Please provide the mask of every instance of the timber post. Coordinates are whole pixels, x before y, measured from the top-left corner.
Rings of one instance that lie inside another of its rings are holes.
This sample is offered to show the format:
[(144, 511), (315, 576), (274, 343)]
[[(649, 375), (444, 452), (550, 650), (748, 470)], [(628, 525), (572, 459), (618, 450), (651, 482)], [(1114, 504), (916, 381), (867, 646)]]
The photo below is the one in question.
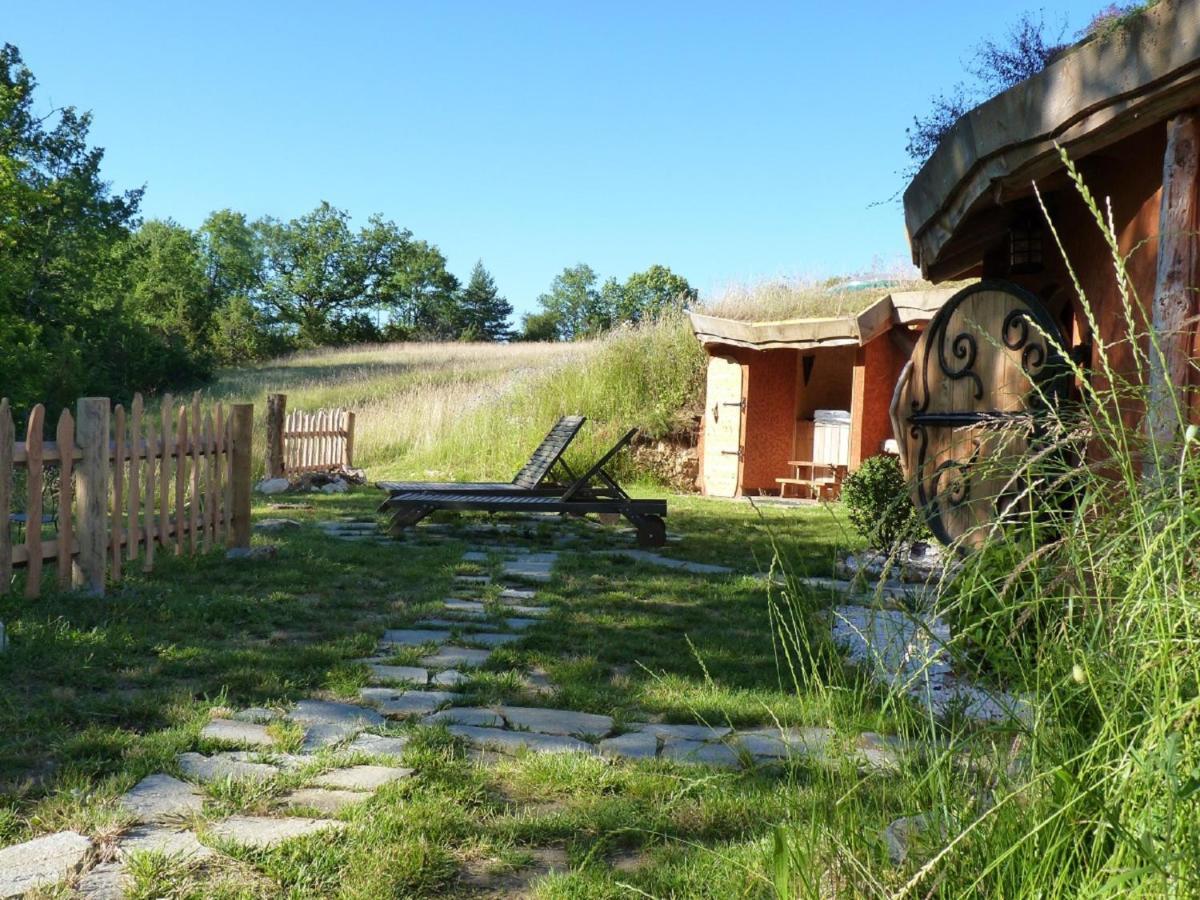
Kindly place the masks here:
[(345, 426), (344, 455), (344, 467), (347, 471), (353, 468), (353, 460), (355, 433), (355, 413), (352, 411), (347, 411), (344, 420)]
[(1151, 312), (1152, 337), (1145, 430), (1150, 444), (1143, 468), (1143, 477), (1151, 483), (1159, 481), (1159, 470), (1170, 466), (1162, 457), (1179, 436), (1180, 428), (1187, 418), (1190, 344), (1188, 329), (1196, 326), (1191, 320), (1197, 304), (1196, 297), (1200, 240), (1197, 235), (1200, 213), (1200, 110), (1190, 110), (1168, 120), (1160, 210), (1156, 280)]
[(286, 418), (286, 394), (274, 393), (267, 396), (266, 420), (265, 477), (270, 479), (286, 477), (284, 450), (284, 430)]
[(250, 518), (251, 496), (251, 470), (253, 423), (253, 406), (249, 404), (234, 404), (231, 409), (230, 436), (231, 525), (228, 540), (229, 548), (246, 548), (250, 546), (251, 527)]
[[(108, 541), (109, 503), (110, 406), (108, 398), (82, 398), (77, 402), (76, 433), (82, 456), (78, 470), (78, 557), (73, 572), (73, 585), (95, 596), (103, 596), (105, 589)], [(29, 533), (38, 531), (31, 521)], [(65, 453), (71, 448), (62, 448)]]

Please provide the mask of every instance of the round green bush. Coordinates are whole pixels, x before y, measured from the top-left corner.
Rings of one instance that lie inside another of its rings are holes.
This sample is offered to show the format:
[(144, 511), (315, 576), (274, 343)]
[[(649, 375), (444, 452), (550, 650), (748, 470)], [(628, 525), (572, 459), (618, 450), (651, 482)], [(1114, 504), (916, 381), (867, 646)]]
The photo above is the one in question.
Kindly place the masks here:
[(929, 538), (929, 534), (920, 515), (911, 502), (904, 476), (897, 458), (889, 455), (869, 457), (855, 472), (848, 475), (842, 484), (840, 496), (847, 510), (850, 523), (872, 548), (889, 553), (902, 543)]

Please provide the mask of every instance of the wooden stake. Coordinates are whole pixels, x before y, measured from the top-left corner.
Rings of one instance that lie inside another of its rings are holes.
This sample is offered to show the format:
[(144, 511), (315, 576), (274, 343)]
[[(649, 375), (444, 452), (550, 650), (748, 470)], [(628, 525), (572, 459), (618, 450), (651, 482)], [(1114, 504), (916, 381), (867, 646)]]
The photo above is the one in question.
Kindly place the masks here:
[(74, 462), (75, 436), (74, 421), (69, 410), (63, 409), (56, 430), (56, 442), (59, 450), (60, 466), (58, 508), (58, 548), (57, 553), (58, 585), (64, 590), (69, 589), (73, 582), (73, 563), (74, 539), (73, 533), (74, 479), (73, 466)]
[(108, 398), (82, 398), (77, 403), (77, 434), (83, 457), (80, 464), (78, 491), (79, 526), (78, 547), (78, 565), (74, 574), (75, 586), (97, 596), (103, 595), (105, 587), (106, 553), (108, 545), (108, 530), (110, 405)]
[(267, 478), (278, 478), (285, 477), (284, 444), (284, 432), (286, 416), (286, 394), (268, 394), (266, 416), (266, 456), (265, 461)]
[(36, 404), (29, 415), (26, 437), (26, 451), (27, 489), (25, 542), (27, 551), (25, 597), (36, 598), (40, 594), (42, 566), (41, 521), (43, 510), (42, 490), (43, 486), (43, 432), (45, 411), (42, 404)]
[(253, 406), (249, 404), (235, 404), (232, 408), (230, 435), (230, 450), (231, 460), (230, 471), (232, 507), (231, 511), (231, 528), (228, 542), (230, 547), (245, 548), (250, 547), (251, 531), (250, 513), (251, 503), (251, 474), (253, 419)]

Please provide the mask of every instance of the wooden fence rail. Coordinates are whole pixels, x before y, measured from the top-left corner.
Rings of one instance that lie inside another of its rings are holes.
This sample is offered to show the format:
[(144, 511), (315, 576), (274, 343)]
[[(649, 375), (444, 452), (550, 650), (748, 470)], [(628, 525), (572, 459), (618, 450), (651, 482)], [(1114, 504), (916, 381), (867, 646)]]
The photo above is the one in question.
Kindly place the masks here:
[[(55, 560), (59, 588), (76, 587), (101, 596), (108, 581), (120, 581), (127, 564), (141, 559), (143, 572), (153, 570), (156, 551), (178, 555), (207, 552), (222, 545), (249, 547), (252, 405), (233, 405), (228, 416), (222, 404), (202, 412), (198, 396), (178, 408), (169, 394), (163, 398), (159, 426), (145, 410), (141, 395), (136, 395), (129, 411), (105, 398), (83, 398), (77, 402), (75, 416), (67, 409), (60, 415), (53, 442), (44, 442), (45, 410), (39, 403), (29, 413), (23, 442), (17, 441), (8, 399), (0, 400), (0, 595), (11, 590), (15, 568), (25, 569), (25, 596), (37, 597), (42, 587), (44, 562)], [(16, 473), (24, 472), (24, 512), (14, 512)], [(17, 530), (24, 532), (20, 541), (12, 539)]]
[(286, 477), (307, 472), (328, 471), (353, 468), (355, 424), (355, 413), (343, 409), (321, 410), (310, 412), (298, 410), (286, 411), (286, 394), (271, 394), (267, 398), (266, 441), (266, 477), (271, 478)]

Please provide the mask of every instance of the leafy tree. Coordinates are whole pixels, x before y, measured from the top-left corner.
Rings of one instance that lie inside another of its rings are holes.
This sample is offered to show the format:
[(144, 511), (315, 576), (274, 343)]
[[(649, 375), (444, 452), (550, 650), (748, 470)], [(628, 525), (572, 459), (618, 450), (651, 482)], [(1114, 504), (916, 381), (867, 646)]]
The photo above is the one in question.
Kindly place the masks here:
[(198, 358), (207, 357), (217, 301), (209, 290), (197, 235), (171, 221), (152, 220), (145, 224), (126, 241), (124, 264), (129, 285), (127, 307), (139, 321), (167, 338), (176, 340)]
[(477, 261), (467, 284), (458, 296), (458, 315), (460, 322), (459, 337), (467, 339), (494, 341), (505, 340), (510, 336), (509, 319), (513, 311), (510, 303), (500, 295), (494, 280), (481, 261)]
[(552, 311), (541, 311), (543, 312), (527, 313), (522, 318), (522, 327), (519, 339), (523, 341), (554, 341), (560, 338), (560, 320), (558, 314)]
[(652, 319), (669, 310), (682, 308), (697, 299), (698, 293), (685, 278), (674, 273), (667, 267), (656, 264), (644, 271), (631, 275), (621, 287), (618, 304), (615, 308), (615, 318), (620, 321), (636, 323), (644, 319)]
[(372, 220), (375, 239), (387, 249), (386, 258), (380, 261), (380, 267), (385, 272), (379, 292), (378, 303), (391, 309), (398, 323), (409, 335), (434, 339), (456, 338), (460, 326), (457, 296), (459, 281), (448, 271), (446, 259), (437, 247), (422, 240), (414, 240), (410, 231), (397, 229), (393, 223), (384, 222), (377, 217)]
[(264, 250), (260, 236), (242, 213), (227, 209), (211, 212), (197, 231), (208, 291), (215, 307), (223, 306), (236, 297), (254, 298), (263, 285)]
[(573, 267), (565, 268), (553, 281), (549, 290), (538, 297), (538, 302), (546, 312), (553, 314), (556, 319), (557, 336), (564, 340), (574, 340), (595, 336), (612, 326), (612, 310), (606, 306), (606, 299), (596, 287), (597, 275), (588, 265), (581, 263)]

